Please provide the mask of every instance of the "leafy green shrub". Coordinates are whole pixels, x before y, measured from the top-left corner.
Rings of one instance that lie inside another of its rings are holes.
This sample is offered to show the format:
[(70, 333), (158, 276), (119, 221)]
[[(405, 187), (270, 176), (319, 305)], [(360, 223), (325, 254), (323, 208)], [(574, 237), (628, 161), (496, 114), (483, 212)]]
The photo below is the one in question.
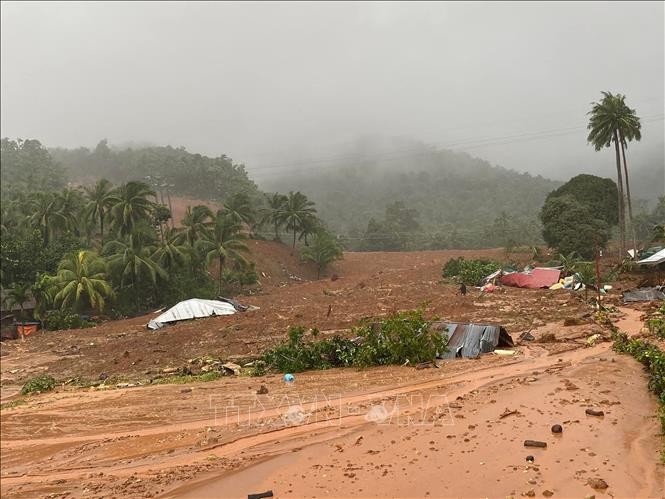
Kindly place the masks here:
[(650, 332), (659, 338), (665, 339), (665, 305), (662, 305), (657, 312), (646, 321), (647, 326)]
[(46, 312), (43, 322), (45, 328), (49, 330), (54, 330), (75, 329), (93, 327), (96, 323), (82, 319), (79, 315), (69, 311), (57, 310)]
[(469, 285), (478, 285), (483, 278), (501, 268), (501, 264), (495, 261), (483, 259), (465, 260), (463, 256), (458, 258), (449, 260), (444, 266), (442, 273), (443, 278), (457, 278), (459, 281)]
[(439, 332), (430, 330), (431, 323), (423, 318), (421, 310), (394, 314), (377, 324), (365, 324), (353, 330), (360, 340), (358, 342), (337, 336), (328, 339), (316, 340), (318, 332), (315, 328), (311, 333), (312, 339), (305, 342), (306, 329), (300, 326), (290, 328), (287, 341), (265, 352), (262, 359), (266, 366), (281, 372), (299, 372), (310, 369), (325, 369), (333, 367), (366, 366), (409, 363), (414, 364), (435, 359), (437, 353), (445, 353), (447, 345), (447, 336)]
[(430, 330), (431, 322), (424, 319), (420, 310), (394, 314), (381, 322), (379, 327), (368, 325), (362, 326), (354, 331), (364, 339), (354, 359), (354, 364), (362, 366), (397, 364), (402, 364), (408, 361), (413, 364), (436, 359), (436, 354), (445, 352), (447, 348), (447, 336), (437, 331)]
[(56, 380), (52, 377), (48, 375), (43, 374), (29, 380), (24, 385), (21, 390), (21, 395), (27, 395), (33, 393), (41, 393), (53, 390), (57, 384)]

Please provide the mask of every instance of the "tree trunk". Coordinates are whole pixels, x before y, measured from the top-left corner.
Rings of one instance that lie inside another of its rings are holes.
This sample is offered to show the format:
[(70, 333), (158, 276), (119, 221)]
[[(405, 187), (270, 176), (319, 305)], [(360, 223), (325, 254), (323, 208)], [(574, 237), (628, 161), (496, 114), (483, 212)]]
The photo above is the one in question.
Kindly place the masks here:
[(103, 220), (104, 216), (103, 211), (100, 211), (100, 245), (103, 250), (104, 238), (104, 224)]
[(322, 271), (321, 266), (320, 263), (317, 267), (317, 279), (318, 281), (320, 279), (321, 269)]
[(293, 249), (295, 249), (296, 241), (297, 229), (294, 228), (293, 241)]
[(223, 266), (223, 257), (219, 255), (219, 266), (218, 277), (219, 281), (218, 286), (218, 292), (221, 297), (222, 294), (222, 282), (223, 274), (222, 270)]
[(634, 223), (632, 208), (631, 196), (630, 192), (629, 181), (623, 136), (620, 135), (622, 157), (623, 159), (624, 174), (626, 189), (626, 195), (628, 206), (629, 224), (630, 222), (631, 233), (633, 244), (633, 248), (635, 252), (635, 260), (637, 256), (637, 244)]
[(275, 235), (275, 239), (276, 241), (280, 239), (279, 236), (279, 232), (278, 223), (274, 223)]
[(614, 134), (615, 153), (616, 157), (618, 197), (619, 205), (619, 225), (620, 247), (620, 254), (619, 261), (623, 261), (625, 254), (625, 212), (622, 175), (621, 167), (620, 148), (618, 135), (615, 129)]

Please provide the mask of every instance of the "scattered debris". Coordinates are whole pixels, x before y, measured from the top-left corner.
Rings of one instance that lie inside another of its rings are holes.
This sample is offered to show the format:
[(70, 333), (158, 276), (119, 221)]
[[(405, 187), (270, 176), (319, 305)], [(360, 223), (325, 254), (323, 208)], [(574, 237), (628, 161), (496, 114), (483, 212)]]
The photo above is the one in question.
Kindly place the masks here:
[(248, 499), (262, 499), (266, 498), (273, 497), (273, 493), (272, 490), (268, 490), (268, 491), (260, 493), (250, 494), (248, 494)]
[(593, 416), (604, 416), (604, 411), (597, 410), (591, 409), (586, 409), (585, 413), (588, 415)]
[(512, 415), (519, 414), (519, 411), (517, 410), (511, 410), (507, 408), (506, 408), (503, 413), (498, 417), (501, 419), (503, 419), (507, 417)]
[(535, 491), (532, 489), (528, 490), (530, 491), (524, 492), (523, 491), (522, 496), (529, 497), (535, 497)]
[(535, 459), (534, 456), (530, 455), (529, 454), (526, 458), (526, 461), (529, 463), (534, 463)]
[(261, 385), (259, 389), (258, 389), (256, 393), (259, 394), (266, 394), (268, 393), (268, 389), (265, 385)]
[(644, 287), (646, 288), (641, 288), (630, 291), (624, 292), (623, 297), (624, 303), (633, 302), (653, 301), (660, 300), (660, 301), (665, 300), (665, 294), (662, 287)]
[(240, 375), (241, 371), (241, 366), (235, 363), (231, 362), (227, 362), (227, 363), (220, 365), (223, 370), (223, 374), (228, 375)]
[(214, 300), (196, 299), (196, 298), (180, 302), (148, 323), (147, 328), (154, 330), (162, 328), (169, 324), (185, 320), (214, 316), (229, 315), (250, 310), (256, 310), (258, 307), (245, 306), (228, 299)]
[(428, 362), (423, 362), (416, 365), (415, 368), (418, 370), (429, 368), (438, 368), (439, 366), (433, 361), (426, 361)]
[(527, 332), (524, 332), (519, 336), (518, 341), (533, 341), (536, 339), (535, 338), (531, 333), (530, 331), (525, 331)]
[(525, 440), (524, 442), (524, 446), (527, 447), (545, 448), (547, 447), (547, 443), (541, 441), (531, 440)]
[(106, 372), (101, 372), (98, 378), (101, 381), (103, 381), (109, 378), (108, 374)]
[(289, 373), (286, 373), (283, 378), (285, 382), (289, 383), (294, 381), (295, 379), (294, 375)]
[(597, 490), (604, 490), (608, 488), (609, 486), (606, 481), (600, 478), (589, 478), (586, 484)]
[(354, 445), (359, 445), (363, 439), (363, 436), (362, 435), (360, 436), (355, 440)]
[(601, 336), (600, 334), (594, 334), (587, 338), (586, 343), (589, 346), (594, 346), (598, 340), (599, 338), (600, 340)]

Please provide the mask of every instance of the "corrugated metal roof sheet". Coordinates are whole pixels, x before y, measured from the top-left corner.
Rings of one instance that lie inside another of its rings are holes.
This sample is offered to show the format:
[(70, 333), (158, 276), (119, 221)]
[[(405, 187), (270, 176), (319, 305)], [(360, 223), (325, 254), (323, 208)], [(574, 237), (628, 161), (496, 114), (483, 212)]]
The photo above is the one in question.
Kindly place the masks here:
[(446, 359), (450, 359), (458, 357), (471, 358), (476, 358), (482, 353), (488, 353), (494, 351), (497, 346), (514, 346), (512, 339), (502, 327), (497, 325), (479, 324), (438, 322), (432, 325), (447, 334), (449, 339), (448, 344), (448, 352), (439, 355), (440, 358)]

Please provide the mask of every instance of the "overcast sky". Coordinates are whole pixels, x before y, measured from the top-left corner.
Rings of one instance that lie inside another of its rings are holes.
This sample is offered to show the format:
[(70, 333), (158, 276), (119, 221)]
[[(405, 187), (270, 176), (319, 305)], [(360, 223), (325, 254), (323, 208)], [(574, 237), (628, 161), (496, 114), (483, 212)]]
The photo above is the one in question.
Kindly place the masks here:
[(113, 144), (131, 141), (185, 146), (188, 150), (212, 155), (227, 154), (250, 168), (281, 163), (290, 151), (305, 147), (314, 158), (329, 158), (342, 145), (366, 135), (411, 137), (441, 147), (450, 145), (509, 168), (563, 179), (575, 170), (603, 171), (612, 176), (612, 152), (596, 153), (586, 143), (586, 112), (602, 90), (625, 93), (644, 121), (643, 141), (629, 149), (634, 166), (663, 161), (664, 63), (664, 11), (663, 2), (525, 3), (343, 3), (87, 2), (55, 3), (2, 2), (1, 61), (1, 136), (39, 139), (48, 146), (93, 146), (103, 137)]

